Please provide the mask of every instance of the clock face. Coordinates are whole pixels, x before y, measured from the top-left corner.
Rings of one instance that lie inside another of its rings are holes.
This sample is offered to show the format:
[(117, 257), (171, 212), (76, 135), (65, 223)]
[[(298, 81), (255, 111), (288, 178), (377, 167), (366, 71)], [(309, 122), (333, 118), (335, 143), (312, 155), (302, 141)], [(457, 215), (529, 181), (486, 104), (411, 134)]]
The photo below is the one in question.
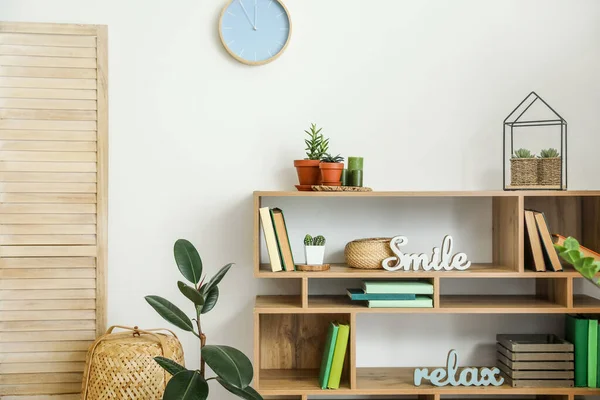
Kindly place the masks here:
[(288, 12), (284, 5), (278, 0), (232, 0), (224, 9), (221, 16), (219, 29), (222, 42), (228, 52), (239, 61), (251, 65), (259, 65), (267, 63), (275, 59), (285, 50), (291, 35), (291, 25)]

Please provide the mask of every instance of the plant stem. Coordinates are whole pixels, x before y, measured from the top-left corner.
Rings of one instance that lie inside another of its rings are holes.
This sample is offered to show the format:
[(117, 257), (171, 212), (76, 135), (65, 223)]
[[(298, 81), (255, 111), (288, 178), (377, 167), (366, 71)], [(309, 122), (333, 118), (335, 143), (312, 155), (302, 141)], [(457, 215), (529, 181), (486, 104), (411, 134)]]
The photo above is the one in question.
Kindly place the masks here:
[(206, 336), (202, 331), (199, 312), (198, 317), (196, 321), (199, 335), (200, 343), (200, 374), (204, 379), (205, 375), (205, 362), (202, 356), (202, 350), (203, 348), (206, 344)]

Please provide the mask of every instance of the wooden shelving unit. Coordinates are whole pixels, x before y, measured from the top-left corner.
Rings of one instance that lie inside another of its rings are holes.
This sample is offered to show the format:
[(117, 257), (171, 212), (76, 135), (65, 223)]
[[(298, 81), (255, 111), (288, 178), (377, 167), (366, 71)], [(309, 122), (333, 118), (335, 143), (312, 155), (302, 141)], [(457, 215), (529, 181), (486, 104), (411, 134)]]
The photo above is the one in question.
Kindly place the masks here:
[[(574, 400), (576, 396), (599, 396), (600, 389), (584, 388), (513, 388), (507, 385), (499, 387), (437, 387), (426, 385), (415, 387), (412, 382), (413, 368), (356, 368), (356, 322), (359, 315), (373, 313), (398, 314), (412, 313), (433, 314), (545, 314), (600, 313), (600, 299), (573, 293), (573, 281), (581, 276), (571, 268), (561, 272), (536, 272), (525, 269), (524, 244), (524, 210), (530, 208), (543, 211), (553, 231), (580, 238), (584, 246), (600, 249), (600, 191), (524, 191), (414, 192), (276, 192), (254, 192), (254, 274), (256, 278), (296, 279), (301, 289), (300, 295), (276, 296), (257, 296), (254, 311), (254, 338), (255, 388), (266, 398), (296, 400), (317, 399), (333, 396), (402, 396), (424, 400), (434, 400), (457, 396), (472, 400), (500, 395), (516, 400), (524, 397), (551, 400)], [(492, 263), (474, 264), (468, 271), (392, 272), (381, 270), (357, 270), (342, 264), (334, 264), (328, 272), (271, 272), (269, 265), (261, 264), (261, 235), (258, 210), (266, 198), (270, 201), (286, 197), (301, 197), (319, 201), (322, 197), (333, 198), (486, 198), (491, 199), (491, 214), (483, 217), (492, 219)], [(371, 309), (351, 301), (345, 296), (325, 296), (309, 295), (309, 281), (318, 279), (393, 279), (416, 278), (429, 279), (434, 285), (434, 307), (429, 309)], [(340, 390), (320, 390), (317, 377), (328, 323), (333, 320), (349, 323), (351, 328), (350, 342)], [(535, 295), (439, 295), (445, 282), (455, 279), (530, 279), (535, 281)]]

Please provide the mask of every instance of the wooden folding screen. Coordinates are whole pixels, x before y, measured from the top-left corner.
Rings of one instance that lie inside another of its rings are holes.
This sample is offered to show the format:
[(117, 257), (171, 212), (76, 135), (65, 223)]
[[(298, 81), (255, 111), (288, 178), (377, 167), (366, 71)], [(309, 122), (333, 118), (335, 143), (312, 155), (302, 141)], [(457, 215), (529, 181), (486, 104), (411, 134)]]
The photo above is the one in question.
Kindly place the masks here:
[(71, 400), (78, 399), (87, 347), (105, 328), (105, 279), (107, 232), (107, 34), (104, 26), (24, 23), (0, 23), (0, 399), (36, 399)]

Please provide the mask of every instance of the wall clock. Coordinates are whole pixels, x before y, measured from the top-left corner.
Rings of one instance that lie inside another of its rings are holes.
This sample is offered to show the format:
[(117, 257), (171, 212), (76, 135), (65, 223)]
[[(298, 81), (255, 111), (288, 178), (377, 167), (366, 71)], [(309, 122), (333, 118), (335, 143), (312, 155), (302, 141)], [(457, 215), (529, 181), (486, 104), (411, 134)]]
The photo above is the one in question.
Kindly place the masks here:
[(231, 0), (224, 8), (221, 14), (219, 25), (220, 38), (225, 48), (232, 57), (245, 64), (252, 65), (261, 65), (273, 61), (283, 53), (289, 43), (292, 28), (288, 10), (280, 0)]

